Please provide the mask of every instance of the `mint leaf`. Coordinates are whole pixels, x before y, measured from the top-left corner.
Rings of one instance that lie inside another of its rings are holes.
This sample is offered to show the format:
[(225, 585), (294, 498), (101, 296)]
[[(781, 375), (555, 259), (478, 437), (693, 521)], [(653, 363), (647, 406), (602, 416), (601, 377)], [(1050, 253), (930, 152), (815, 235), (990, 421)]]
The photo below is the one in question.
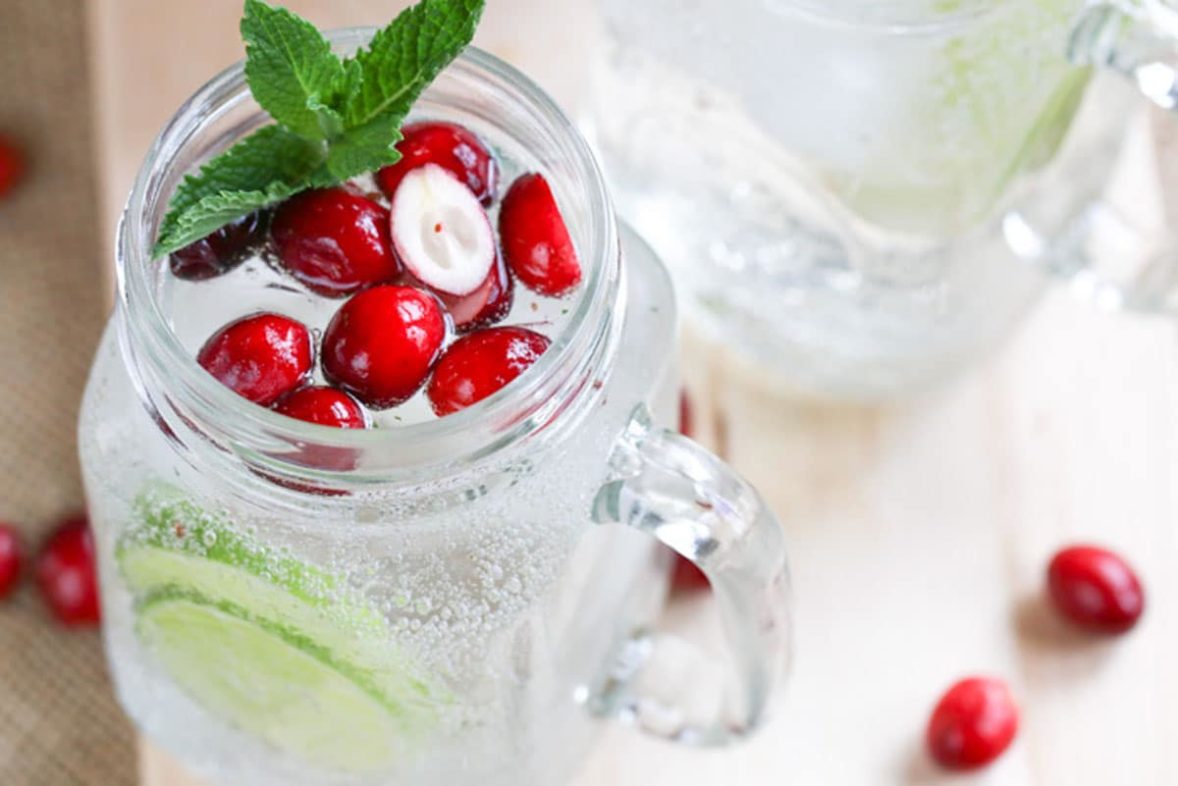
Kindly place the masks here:
[(345, 63), (345, 98), (343, 104), (344, 134), (333, 142), (328, 164), (331, 174), (342, 179), (393, 163), (400, 158), (393, 145), (400, 139), (399, 127), (424, 88), (471, 42), (485, 3), (484, 0), (423, 0), (404, 11), (390, 24), (376, 33), (369, 45)]
[(400, 125), (423, 90), (471, 41), (486, 0), (425, 0), (406, 10), (374, 36), (369, 46), (342, 63), (326, 40), (310, 23), (285, 9), (273, 8), (260, 0), (246, 0), (241, 29), (247, 52), (245, 74), (254, 98), (279, 124), (261, 129), (203, 166), (198, 174), (187, 176), (176, 190), (161, 228), (154, 254), (165, 255), (207, 235), (232, 220), (309, 188), (332, 186), (351, 177), (394, 163), (401, 157), (394, 145), (401, 139)]
[(158, 257), (183, 247), (209, 234), (229, 222), (252, 211), (285, 199), (323, 179), (322, 172), (326, 156), (324, 143), (305, 139), (280, 126), (265, 126), (202, 166), (198, 174), (186, 176), (173, 194), (168, 213), (162, 222), (154, 253)]
[(255, 100), (277, 121), (301, 136), (313, 139), (330, 139), (342, 132), (343, 122), (334, 106), (337, 90), (343, 85), (344, 65), (331, 50), (329, 43), (312, 24), (285, 9), (268, 6), (260, 0), (245, 0), (245, 9), (241, 24), (241, 33), (246, 45), (246, 77)]

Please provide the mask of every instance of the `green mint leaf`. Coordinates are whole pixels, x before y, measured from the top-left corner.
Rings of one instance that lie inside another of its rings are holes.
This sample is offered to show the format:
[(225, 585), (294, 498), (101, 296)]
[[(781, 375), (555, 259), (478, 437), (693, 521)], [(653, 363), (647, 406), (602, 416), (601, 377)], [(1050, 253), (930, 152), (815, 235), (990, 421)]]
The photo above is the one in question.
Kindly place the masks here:
[(343, 114), (345, 130), (340, 138), (333, 140), (327, 166), (333, 175), (342, 179), (393, 163), (400, 158), (393, 145), (400, 139), (399, 128), (413, 104), (425, 88), (471, 41), (486, 0), (423, 0), (404, 11), (390, 24), (376, 33), (369, 45), (345, 63)]
[(324, 143), (305, 139), (280, 126), (265, 126), (202, 166), (198, 174), (186, 176), (173, 194), (168, 213), (163, 220), (154, 253), (158, 258), (204, 237), (229, 222), (262, 207), (278, 202), (312, 185), (324, 184), (323, 172), (326, 155)]
[(329, 43), (312, 24), (285, 9), (272, 7), (259, 0), (246, 0), (240, 31), (246, 44), (246, 78), (255, 100), (277, 121), (301, 136), (311, 139), (331, 139), (343, 130), (343, 120), (335, 108), (336, 95), (343, 83), (344, 71), (342, 62), (331, 50)]

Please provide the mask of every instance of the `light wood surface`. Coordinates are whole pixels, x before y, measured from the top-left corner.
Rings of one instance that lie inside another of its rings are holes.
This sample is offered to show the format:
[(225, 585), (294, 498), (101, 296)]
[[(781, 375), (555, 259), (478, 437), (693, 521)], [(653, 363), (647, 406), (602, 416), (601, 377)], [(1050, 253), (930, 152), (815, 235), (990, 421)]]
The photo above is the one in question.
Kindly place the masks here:
[[(1174, 786), (1178, 777), (1178, 502), (1178, 345), (1171, 322), (1103, 315), (1056, 291), (1000, 352), (953, 386), (898, 407), (871, 410), (786, 400), (759, 388), (756, 375), (696, 338), (686, 338), (685, 367), (704, 441), (719, 449), (764, 492), (788, 528), (797, 598), (797, 659), (792, 681), (774, 722), (745, 747), (719, 752), (688, 751), (612, 728), (574, 786), (703, 786), (709, 784), (828, 786), (979, 784), (990, 786)], [(95, 0), (91, 7), (100, 139), (110, 228), (147, 143), (174, 106), (217, 68), (239, 56), (236, 0)], [(1096, 540), (1119, 548), (1140, 567), (1150, 594), (1150, 607), (1141, 628), (1120, 642), (1096, 642), (1074, 635), (1054, 621), (1039, 602), (1043, 568), (1054, 548), (1073, 540)], [(1012, 681), (1024, 707), (1024, 726), (1015, 747), (996, 766), (977, 776), (950, 779), (929, 768), (919, 746), (927, 711), (941, 690), (956, 677), (973, 672), (997, 673)], [(492, 0), (479, 42), (520, 64), (568, 104), (574, 101), (589, 40), (586, 1)], [(391, 13), (386, 2), (301, 0), (288, 4), (323, 26), (382, 20)], [(143, 786), (193, 786), (168, 758), (143, 745)]]

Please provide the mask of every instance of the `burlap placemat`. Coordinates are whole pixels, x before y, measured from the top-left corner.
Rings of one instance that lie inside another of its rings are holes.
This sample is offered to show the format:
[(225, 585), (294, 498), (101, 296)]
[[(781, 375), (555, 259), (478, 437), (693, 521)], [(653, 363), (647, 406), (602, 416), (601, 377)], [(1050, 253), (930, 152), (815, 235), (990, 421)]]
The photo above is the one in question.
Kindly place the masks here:
[[(6, 85), (0, 98), (0, 133), (11, 135), (25, 149), (30, 163), (24, 181), (0, 206), (0, 518), (20, 525), (31, 548), (58, 516), (82, 506), (74, 437), (78, 404), (89, 362), (104, 320), (105, 286), (100, 271), (102, 248), (98, 227), (83, 0), (4, 3), (0, 30), (0, 73)], [(28, 581), (16, 597), (0, 606), (0, 783), (4, 786), (129, 786), (136, 781), (132, 730), (111, 696), (98, 634), (92, 631), (65, 631), (53, 625)]]

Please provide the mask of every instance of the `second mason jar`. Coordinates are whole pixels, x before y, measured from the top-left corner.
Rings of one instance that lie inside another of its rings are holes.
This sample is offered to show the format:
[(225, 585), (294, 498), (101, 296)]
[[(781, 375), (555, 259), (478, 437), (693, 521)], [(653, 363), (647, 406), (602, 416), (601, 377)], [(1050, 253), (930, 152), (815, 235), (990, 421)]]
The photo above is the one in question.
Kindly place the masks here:
[(847, 399), (868, 400), (903, 395), (940, 380), (977, 357), (1012, 326), (1044, 289), (1048, 270), (1075, 276), (1105, 300), (1151, 307), (1159, 277), (1152, 260), (1131, 265), (1124, 254), (1101, 253), (1098, 233), (1114, 231), (1120, 244), (1140, 230), (1132, 205), (1127, 213), (1109, 204), (1105, 190), (1139, 97), (1113, 78), (1101, 83), (1100, 101), (1091, 101), (1094, 63), (1125, 72), (1158, 104), (1173, 107), (1174, 47), (1158, 2), (1094, 3), (1078, 0), (886, 0), (700, 0), (687, 15), (669, 0), (600, 0), (607, 42), (595, 69), (591, 125), (621, 210), (669, 265), (691, 323), (756, 366), (758, 376), (792, 390)]

